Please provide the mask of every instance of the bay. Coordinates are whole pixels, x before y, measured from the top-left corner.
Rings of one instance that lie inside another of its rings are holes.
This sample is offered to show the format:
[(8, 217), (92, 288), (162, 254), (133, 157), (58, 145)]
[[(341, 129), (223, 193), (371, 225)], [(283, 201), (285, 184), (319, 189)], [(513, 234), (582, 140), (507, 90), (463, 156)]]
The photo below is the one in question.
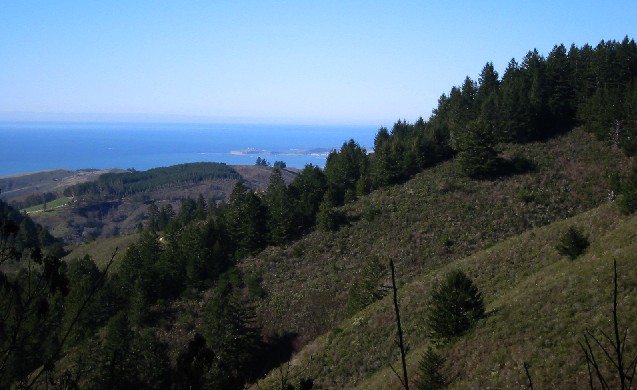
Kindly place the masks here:
[(152, 168), (190, 162), (220, 162), (232, 165), (253, 165), (258, 157), (264, 158), (271, 164), (277, 161), (284, 161), (288, 167), (302, 168), (309, 163), (323, 167), (329, 150), (339, 149), (343, 142), (353, 139), (368, 150), (372, 149), (377, 127), (364, 126), (241, 124), (145, 123), (97, 122), (0, 122), (0, 176), (54, 169), (103, 169), (114, 168), (144, 170)]

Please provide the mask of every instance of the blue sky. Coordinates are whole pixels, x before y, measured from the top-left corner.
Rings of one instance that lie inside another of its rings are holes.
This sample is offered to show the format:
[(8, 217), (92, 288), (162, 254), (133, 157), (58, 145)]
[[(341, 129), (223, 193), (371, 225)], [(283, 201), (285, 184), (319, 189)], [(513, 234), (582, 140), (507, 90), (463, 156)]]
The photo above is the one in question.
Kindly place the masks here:
[(55, 1), (5, 0), (0, 8), (0, 119), (107, 119), (332, 124), (367, 124), (390, 126), (396, 119), (416, 120), (419, 116), (428, 117), (442, 93), (461, 83), (465, 76), (476, 78), (485, 63), (490, 60), (501, 73), (511, 58), (521, 59), (533, 47), (547, 55), (555, 44), (596, 44), (601, 40), (637, 38), (637, 1), (482, 1), (166, 1)]

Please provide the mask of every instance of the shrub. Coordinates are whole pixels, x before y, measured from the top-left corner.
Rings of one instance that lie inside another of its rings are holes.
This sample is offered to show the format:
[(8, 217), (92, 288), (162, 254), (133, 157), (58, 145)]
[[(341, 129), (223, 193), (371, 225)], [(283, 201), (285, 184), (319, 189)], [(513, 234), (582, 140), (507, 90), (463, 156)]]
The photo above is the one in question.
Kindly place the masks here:
[(568, 256), (572, 260), (576, 259), (580, 255), (585, 252), (585, 251), (589, 245), (589, 241), (587, 237), (577, 228), (571, 225), (568, 230), (562, 237), (560, 241), (556, 247), (557, 251), (563, 256)]

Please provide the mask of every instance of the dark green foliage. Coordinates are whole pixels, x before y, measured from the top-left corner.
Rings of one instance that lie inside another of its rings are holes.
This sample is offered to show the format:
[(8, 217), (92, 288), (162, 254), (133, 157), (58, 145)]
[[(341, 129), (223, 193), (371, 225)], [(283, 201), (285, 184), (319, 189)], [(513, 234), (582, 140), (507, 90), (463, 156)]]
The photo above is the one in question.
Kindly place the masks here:
[(584, 76), (576, 80), (576, 89), (579, 94), (578, 99), (577, 116), (587, 129), (597, 135), (600, 139), (604, 139), (620, 147), (629, 155), (634, 155), (637, 150), (635, 140), (637, 134), (635, 88), (637, 77), (637, 44), (631, 39), (625, 38), (622, 42), (608, 41), (602, 41), (594, 48), (586, 47), (579, 50), (571, 50), (578, 61), (578, 70), (576, 74)]
[(287, 167), (286, 163), (283, 161), (275, 161), (273, 165), (273, 167), (279, 169), (283, 169)]
[(463, 172), (467, 175), (473, 177), (482, 178), (491, 176), (497, 173), (498, 167), (498, 153), (495, 147), (495, 138), (493, 132), (484, 121), (473, 121), (468, 124), (462, 133), (457, 135), (458, 160)]
[(257, 362), (255, 358), (261, 346), (260, 332), (254, 323), (254, 310), (242, 297), (238, 285), (239, 281), (237, 276), (230, 272), (221, 278), (204, 310), (202, 332), (215, 356), (211, 369), (206, 376), (207, 384), (210, 388), (227, 389), (241, 389), (256, 373)]
[[(411, 176), (456, 154), (465, 173), (475, 177), (491, 177), (503, 167), (496, 146), (499, 142), (524, 142), (551, 137), (579, 121), (590, 131), (633, 156), (637, 151), (637, 51), (633, 40), (601, 43), (596, 48), (556, 45), (546, 58), (531, 50), (519, 64), (512, 60), (501, 79), (490, 62), (485, 65), (477, 82), (468, 78), (441, 98), (431, 118), (410, 123), (398, 120), (391, 129), (380, 128), (371, 156), (352, 139), (330, 154), (324, 171), (309, 164), (287, 188), (278, 170), (274, 170), (267, 193), (256, 193), (237, 183), (228, 205), (218, 209), (201, 197), (183, 200), (177, 214), (171, 205), (148, 207), (147, 227), (121, 262), (120, 269), (84, 309), (65, 344), (61, 339), (86, 295), (101, 277), (90, 257), (71, 262), (66, 273), (56, 256), (45, 256), (39, 248), (55, 243), (46, 231), (0, 201), (1, 224), (0, 263), (30, 261), (33, 267), (12, 275), (0, 274), (0, 377), (0, 387), (7, 387), (45, 363), (63, 343), (70, 359), (86, 350), (86, 388), (169, 388), (169, 365), (164, 346), (154, 332), (171, 327), (170, 311), (187, 301), (171, 301), (185, 293), (197, 297), (204, 289), (215, 286), (207, 296), (201, 328), (195, 320), (188, 331), (196, 335), (177, 357), (172, 385), (178, 388), (239, 388), (263, 373), (264, 365), (255, 361), (271, 358), (260, 339), (260, 329), (254, 325), (254, 311), (247, 300), (265, 296), (258, 272), (242, 279), (236, 272), (227, 272), (234, 260), (258, 252), (268, 244), (283, 245), (313, 227), (328, 231), (337, 230), (342, 225), (360, 216), (368, 222), (390, 224), (393, 218), (410, 222), (408, 213), (392, 199), (369, 212), (357, 214), (357, 206), (341, 206), (377, 188), (405, 181)], [(195, 183), (211, 178), (240, 178), (232, 169), (222, 164), (187, 164), (170, 168), (105, 175), (95, 182), (71, 187), (67, 193), (102, 199), (142, 194), (172, 182)], [(428, 323), (435, 338), (448, 339), (464, 333), (485, 313), (481, 293), (461, 271), (450, 273), (432, 296)], [(349, 295), (349, 312), (356, 311), (383, 297), (384, 268), (374, 261), (354, 279)], [(441, 388), (446, 382), (440, 371), (445, 360), (430, 349), (420, 363), (423, 388)], [(617, 185), (619, 208), (628, 213), (637, 210), (637, 172)], [(531, 185), (520, 187), (517, 196), (525, 208), (558, 203)], [(473, 250), (447, 230), (441, 230), (439, 243), (445, 252)], [(475, 182), (465, 180), (459, 184), (450, 179), (439, 191), (465, 196), (454, 184), (473, 192)], [(586, 237), (569, 232), (563, 242), (565, 256), (570, 256)], [(510, 170), (516, 173), (533, 171), (533, 163), (513, 153)], [(529, 223), (522, 215), (519, 229), (549, 222), (557, 214), (549, 209), (546, 216)], [(423, 240), (424, 231), (413, 231), (413, 240)], [(312, 380), (300, 382), (300, 388), (312, 388)], [(346, 239), (337, 246), (351, 250)], [(257, 165), (268, 166), (266, 159), (258, 158)], [(275, 167), (283, 170), (285, 163), (277, 160)], [(65, 274), (70, 279), (66, 296)]]
[(119, 301), (128, 303), (130, 310), (130, 319), (137, 324), (144, 316), (144, 309), (159, 299), (170, 299), (178, 297), (187, 287), (203, 288), (208, 286), (231, 265), (229, 257), (233, 249), (222, 228), (212, 220), (194, 221), (176, 231), (161, 237), (151, 230), (143, 231), (138, 242), (130, 246), (121, 263), (119, 271), (114, 277), (114, 282), (118, 286)]
[(418, 369), (419, 372), (418, 379), (416, 383), (416, 389), (421, 390), (437, 390), (446, 389), (448, 382), (444, 375), (441, 372), (445, 362), (444, 358), (436, 352), (433, 348), (429, 347), (419, 362)]
[(619, 190), (619, 195), (617, 197), (616, 202), (620, 211), (624, 214), (631, 214), (637, 211), (637, 163), (634, 164), (628, 176), (620, 182), (618, 192)]
[(127, 301), (133, 294), (134, 288), (139, 288), (143, 293), (143, 301), (142, 305), (153, 302), (167, 292), (163, 288), (165, 285), (160, 277), (156, 264), (160, 258), (162, 251), (158, 236), (153, 231), (144, 231), (141, 236), (138, 242), (130, 246), (122, 260), (115, 284), (119, 287), (117, 289), (121, 299)]
[(225, 228), (227, 233), (235, 248), (234, 255), (237, 259), (256, 252), (264, 247), (267, 241), (266, 229), (267, 211), (260, 198), (251, 190), (246, 191), (242, 183), (237, 181), (230, 198), (230, 201), (225, 210), (224, 215)]
[(58, 336), (61, 328), (64, 296), (68, 293), (68, 280), (64, 271), (64, 263), (56, 256), (44, 252), (41, 248), (41, 244), (46, 244), (49, 234), (27, 216), (23, 215), (4, 202), (0, 200), (0, 266), (10, 263), (17, 265), (16, 271), (7, 274), (0, 270), (0, 387), (7, 388), (53, 357), (60, 343)]
[[(301, 378), (299, 382), (298, 389), (299, 390), (309, 390), (313, 389), (314, 385), (314, 383), (313, 379), (309, 378)], [(287, 384), (282, 388), (285, 390), (295, 390), (298, 388), (291, 384)]]
[(159, 230), (159, 219), (160, 213), (159, 209), (157, 205), (153, 203), (153, 204), (149, 205), (146, 215), (148, 228), (153, 230), (155, 231)]
[(43, 364), (54, 354), (60, 342), (58, 335), (61, 329), (63, 309), (62, 301), (64, 296), (68, 291), (68, 281), (62, 271), (63, 265), (57, 258), (43, 257), (37, 249), (30, 254), (23, 254), (30, 258), (22, 260), (30, 263), (28, 267), (19, 271), (16, 275), (10, 277), (0, 272), (0, 387), (8, 388), (11, 383), (23, 378), (36, 368)]
[(102, 175), (95, 181), (75, 185), (67, 188), (63, 193), (67, 196), (76, 196), (91, 197), (99, 199), (112, 199), (150, 191), (175, 182), (186, 183), (196, 183), (204, 180), (221, 178), (232, 179), (240, 179), (239, 175), (230, 167), (222, 163), (188, 163), (167, 167), (156, 168), (145, 171), (132, 171), (121, 173), (107, 173)]
[(258, 166), (268, 166), (270, 165), (269, 162), (267, 162), (265, 158), (258, 157), (256, 160), (255, 165)]
[(176, 367), (173, 384), (176, 388), (185, 389), (202, 389), (205, 383), (204, 376), (210, 369), (215, 359), (215, 353), (206, 345), (206, 341), (204, 337), (197, 332), (191, 341), (189, 341), (187, 347), (184, 351), (180, 352), (177, 358)]
[(346, 217), (342, 211), (334, 206), (334, 201), (332, 201), (329, 193), (326, 193), (323, 202), (320, 204), (318, 212), (316, 216), (316, 224), (319, 229), (323, 231), (336, 231), (342, 225), (346, 223)]
[[(40, 225), (36, 223), (30, 218), (5, 202), (0, 199), (0, 234), (2, 234), (2, 247), (0, 247), (0, 256), (3, 255), (2, 251), (13, 251), (14, 259), (16, 254), (28, 249), (40, 248), (47, 254), (58, 257), (61, 255), (58, 241), (44, 228)], [(0, 258), (0, 262), (6, 259)]]
[(572, 261), (585, 252), (589, 245), (588, 237), (584, 235), (582, 231), (574, 226), (570, 226), (567, 232), (561, 237), (560, 241), (556, 247), (557, 251), (563, 256), (568, 256)]
[(357, 312), (372, 303), (381, 299), (387, 294), (388, 290), (382, 286), (387, 274), (387, 268), (383, 262), (378, 258), (374, 257), (367, 264), (361, 273), (360, 277), (352, 286), (349, 291), (347, 309), (348, 313), (352, 314)]
[(449, 273), (444, 280), (432, 293), (428, 317), (428, 323), (433, 337), (439, 339), (449, 339), (460, 335), (472, 327), (474, 323), (483, 317), (485, 313), (484, 303), (481, 294), (477, 288), (464, 272), (457, 270)]
[(65, 331), (70, 327), (78, 312), (80, 313), (77, 322), (67, 340), (68, 345), (73, 345), (93, 335), (99, 327), (104, 324), (110, 314), (107, 307), (106, 294), (104, 291), (99, 291), (93, 299), (82, 309), (82, 306), (86, 298), (94, 287), (100, 283), (101, 274), (97, 267), (91, 258), (88, 255), (82, 258), (71, 261), (68, 265), (68, 269), (67, 273), (69, 282), (69, 291), (64, 300), (64, 315), (62, 323), (62, 330)]
[(330, 191), (331, 191), (335, 205), (341, 205), (356, 198), (356, 186), (359, 179), (369, 174), (369, 162), (366, 150), (353, 140), (349, 140), (348, 142), (344, 143), (339, 152), (333, 151), (328, 155), (324, 171)]
[(296, 226), (304, 228), (308, 228), (314, 226), (316, 219), (316, 215), (325, 193), (327, 190), (327, 180), (322, 170), (316, 166), (308, 164), (304, 168), (289, 185), (289, 193), (294, 205), (294, 209)]
[(161, 208), (158, 219), (157, 224), (157, 230), (162, 230), (166, 229), (170, 222), (174, 220), (176, 216), (176, 214), (171, 204), (167, 204)]
[(95, 389), (117, 389), (132, 388), (149, 389), (168, 388), (170, 381), (170, 367), (165, 345), (160, 343), (151, 329), (144, 329), (139, 332), (132, 330), (125, 314), (120, 312), (109, 320), (106, 329), (106, 337), (98, 344), (93, 346), (93, 350), (87, 358), (94, 369), (87, 371), (86, 388)]
[(267, 191), (264, 196), (264, 201), (267, 208), (267, 224), (269, 235), (269, 241), (276, 245), (280, 245), (288, 241), (295, 234), (293, 222), (294, 223), (293, 205), (286, 185), (279, 169), (273, 169)]
[(448, 144), (448, 133), (438, 127), (433, 123), (427, 123), (421, 117), (416, 123), (412, 124), (400, 120), (394, 124), (391, 133), (385, 128), (379, 129), (374, 142), (374, 153), (370, 159), (370, 172), (367, 187), (377, 188), (402, 182), (421, 169), (435, 164), (449, 157), (450, 151)]

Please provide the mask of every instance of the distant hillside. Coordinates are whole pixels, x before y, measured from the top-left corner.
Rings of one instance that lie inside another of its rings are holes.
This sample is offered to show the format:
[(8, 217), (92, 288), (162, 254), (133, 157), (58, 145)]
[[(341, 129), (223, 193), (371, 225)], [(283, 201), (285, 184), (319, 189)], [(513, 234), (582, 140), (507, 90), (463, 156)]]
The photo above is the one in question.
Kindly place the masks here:
[[(137, 231), (138, 224), (144, 222), (146, 209), (152, 201), (160, 205), (171, 204), (177, 212), (183, 199), (189, 198), (196, 199), (201, 193), (207, 200), (218, 201), (227, 201), (237, 179), (245, 182), (248, 188), (263, 190), (267, 187), (272, 168), (264, 166), (229, 166), (213, 163), (187, 164), (196, 170), (189, 175), (182, 175), (183, 169), (179, 166), (159, 168), (148, 174), (143, 172), (107, 171), (59, 171), (41, 172), (8, 177), (0, 179), (0, 184), (12, 189), (10, 195), (30, 195), (48, 192), (61, 196), (65, 192), (70, 195), (75, 194), (74, 202), (65, 207), (61, 207), (30, 215), (33, 219), (47, 228), (55, 236), (61, 238), (70, 243), (100, 237), (106, 238), (123, 234), (131, 234)], [(289, 184), (299, 171), (291, 168), (282, 169), (283, 179)], [(120, 198), (115, 188), (131, 195)], [(222, 172), (210, 169), (222, 165)], [(12, 196), (11, 199), (25, 198)], [(3, 188), (2, 197), (5, 193)]]
[(199, 183), (207, 180), (222, 179), (239, 179), (240, 177), (231, 167), (221, 163), (188, 163), (171, 166), (155, 168), (144, 171), (131, 171), (101, 174), (96, 180), (78, 184), (64, 189), (64, 195), (85, 198), (104, 200), (108, 200), (142, 194), (146, 194), (163, 187)]
[(80, 170), (76, 171), (64, 170), (53, 170), (47, 171), (0, 177), (0, 198), (9, 202), (34, 194), (50, 192), (62, 192), (66, 187), (93, 180), (105, 173), (115, 172), (112, 170)]

